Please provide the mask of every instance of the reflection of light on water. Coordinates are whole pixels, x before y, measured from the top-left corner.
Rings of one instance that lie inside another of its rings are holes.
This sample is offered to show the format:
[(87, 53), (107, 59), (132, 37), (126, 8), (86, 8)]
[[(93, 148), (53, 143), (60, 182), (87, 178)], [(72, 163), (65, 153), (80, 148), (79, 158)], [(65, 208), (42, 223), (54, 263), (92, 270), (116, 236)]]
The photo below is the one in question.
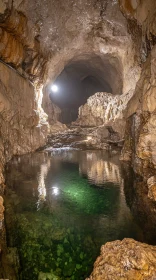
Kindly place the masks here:
[(87, 153), (87, 160), (91, 159), (91, 161), (93, 157), (92, 153)]
[(100, 183), (107, 182), (120, 183), (121, 181), (120, 173), (119, 168), (118, 166), (110, 162), (105, 161), (101, 160), (99, 160), (91, 166), (90, 170), (88, 173), (88, 177), (91, 179), (95, 180), (95, 183)]
[(38, 178), (38, 198), (37, 207), (38, 209), (40, 205), (44, 200), (45, 202), (46, 192), (45, 179), (47, 175), (48, 171), (50, 167), (50, 161), (47, 160), (47, 163), (42, 164), (40, 168), (40, 172)]
[(102, 159), (98, 159), (96, 155), (96, 154), (91, 153), (87, 153), (85, 160), (80, 162), (79, 169), (79, 173), (82, 174), (86, 174), (90, 180), (96, 184), (100, 184), (100, 185), (106, 182), (110, 182), (118, 184), (122, 183), (121, 182), (121, 177), (120, 170), (118, 165), (110, 161), (107, 161)]
[(55, 160), (66, 162), (78, 163), (79, 165), (79, 174), (86, 174), (89, 180), (96, 184), (103, 184), (107, 182), (111, 182), (117, 184), (121, 184), (120, 164), (114, 160), (113, 161), (113, 157), (109, 157), (103, 158), (103, 154), (96, 152), (86, 151), (88, 152), (82, 152), (74, 150), (58, 150), (57, 152), (55, 151), (52, 156)]
[(58, 187), (54, 186), (53, 188), (52, 186), (52, 194), (56, 196), (59, 195), (60, 192)]

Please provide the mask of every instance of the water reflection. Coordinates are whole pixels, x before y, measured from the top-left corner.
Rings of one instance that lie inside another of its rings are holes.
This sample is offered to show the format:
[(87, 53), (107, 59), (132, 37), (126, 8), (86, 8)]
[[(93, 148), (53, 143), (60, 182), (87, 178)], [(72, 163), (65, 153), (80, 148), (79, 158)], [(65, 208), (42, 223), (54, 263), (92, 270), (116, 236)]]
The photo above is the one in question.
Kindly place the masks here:
[(119, 165), (114, 161), (118, 159), (115, 156), (108, 159), (109, 158), (104, 159), (103, 157), (103, 153), (90, 152), (86, 152), (81, 158), (81, 160), (79, 164), (79, 168), (80, 174), (86, 174), (89, 180), (97, 185), (101, 185), (107, 182), (111, 182), (116, 184), (120, 184), (121, 183), (121, 179), (119, 167)]
[(91, 182), (97, 185), (102, 185), (107, 182), (111, 182), (113, 183), (120, 184), (121, 183), (120, 164), (118, 157), (119, 158), (118, 154), (112, 155), (114, 154), (107, 153), (103, 151), (80, 151), (74, 150), (76, 151), (68, 150), (57, 150), (57, 149), (51, 153), (52, 159), (52, 161), (54, 157), (54, 161), (63, 162), (77, 163), (79, 166), (79, 172), (81, 175), (85, 174)]
[(40, 170), (37, 177), (38, 179), (38, 201), (37, 205), (39, 209), (40, 204), (44, 201), (45, 201), (46, 196), (46, 192), (45, 179), (47, 175), (48, 171), (50, 167), (50, 160), (47, 159), (46, 163), (41, 164), (40, 169)]
[(90, 274), (92, 267), (94, 261), (99, 254), (100, 246), (105, 242), (126, 237), (132, 237), (138, 240), (142, 239), (142, 233), (140, 229), (136, 224), (125, 201), (124, 188), (124, 176), (121, 170), (121, 166), (117, 154), (112, 154), (102, 151), (65, 151), (57, 150), (50, 153), (39, 153), (20, 157), (20, 163), (18, 158), (16, 158), (8, 164), (7, 170), (6, 209), (6, 217), (8, 233), (8, 242), (11, 247), (18, 247), (22, 266), (21, 280), (25, 280), (29, 279), (34, 280), (38, 279), (46, 273), (51, 273), (51, 279), (59, 279), (64, 280), (68, 279), (79, 280), (83, 279)]

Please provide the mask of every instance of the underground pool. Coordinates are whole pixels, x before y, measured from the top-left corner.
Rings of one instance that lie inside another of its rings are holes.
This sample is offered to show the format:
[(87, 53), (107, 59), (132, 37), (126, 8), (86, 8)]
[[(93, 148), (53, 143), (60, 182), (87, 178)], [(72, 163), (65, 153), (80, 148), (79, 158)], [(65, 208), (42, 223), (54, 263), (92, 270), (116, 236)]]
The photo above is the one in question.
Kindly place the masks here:
[(17, 157), (8, 163), (6, 170), (7, 186), (5, 196), (7, 241), (10, 251), (17, 254), (19, 259), (16, 263), (17, 269), (17, 279), (26, 280), (42, 280), (46, 279), (59, 280), (79, 280), (84, 279), (89, 276), (93, 268), (93, 264), (100, 252), (101, 245), (107, 242), (128, 237), (143, 241), (143, 234), (141, 229), (136, 223), (126, 203), (124, 188), (125, 182), (125, 171), (123, 172), (118, 153), (113, 153), (102, 151), (85, 151), (56, 149), (51, 152), (43, 152)]

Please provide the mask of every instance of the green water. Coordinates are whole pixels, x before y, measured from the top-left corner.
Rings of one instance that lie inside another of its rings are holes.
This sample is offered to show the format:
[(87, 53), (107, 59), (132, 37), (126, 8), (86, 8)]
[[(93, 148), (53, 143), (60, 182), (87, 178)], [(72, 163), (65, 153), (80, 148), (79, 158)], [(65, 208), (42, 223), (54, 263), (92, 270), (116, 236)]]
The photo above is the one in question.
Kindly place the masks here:
[(10, 248), (17, 248), (20, 259), (19, 279), (26, 280), (63, 280), (68, 279), (79, 280), (84, 279), (89, 276), (93, 268), (93, 264), (100, 252), (101, 245), (109, 241), (126, 237), (130, 237), (140, 240), (142, 237), (142, 232), (136, 224), (126, 204), (124, 192), (124, 176), (121, 171), (120, 163), (118, 159), (118, 155), (112, 155), (108, 153), (100, 151), (85, 151), (57, 150), (52, 153), (37, 153), (16, 158), (9, 163), (6, 170), (7, 176), (7, 185), (5, 202), (6, 212), (7, 242)]

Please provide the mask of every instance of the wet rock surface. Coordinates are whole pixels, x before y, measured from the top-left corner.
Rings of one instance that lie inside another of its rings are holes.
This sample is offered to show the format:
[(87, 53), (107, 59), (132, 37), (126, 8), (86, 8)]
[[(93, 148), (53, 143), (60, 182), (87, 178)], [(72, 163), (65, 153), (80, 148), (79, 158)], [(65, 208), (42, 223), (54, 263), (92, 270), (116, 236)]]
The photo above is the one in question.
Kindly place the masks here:
[(99, 256), (94, 264), (94, 270), (90, 277), (85, 280), (94, 280), (115, 279), (126, 279), (130, 280), (139, 279), (141, 280), (146, 279), (153, 280), (156, 276), (156, 248), (147, 244), (138, 242), (132, 239), (124, 239), (121, 241), (117, 240), (117, 241), (110, 242), (101, 247), (101, 255)]
[[(75, 128), (71, 126), (72, 127), (68, 129), (66, 126), (58, 126), (56, 125), (56, 133), (55, 131), (55, 125), (53, 132), (55, 132), (55, 133), (49, 135), (48, 138), (48, 144), (46, 145), (46, 149), (61, 148), (65, 148), (70, 147), (68, 148), (89, 149), (101, 149), (108, 150), (112, 148), (120, 148), (120, 150), (123, 145), (125, 139), (121, 139), (119, 134), (112, 129), (113, 128), (109, 126), (89, 127), (75, 127)], [(58, 131), (60, 128), (60, 132), (58, 132)]]

